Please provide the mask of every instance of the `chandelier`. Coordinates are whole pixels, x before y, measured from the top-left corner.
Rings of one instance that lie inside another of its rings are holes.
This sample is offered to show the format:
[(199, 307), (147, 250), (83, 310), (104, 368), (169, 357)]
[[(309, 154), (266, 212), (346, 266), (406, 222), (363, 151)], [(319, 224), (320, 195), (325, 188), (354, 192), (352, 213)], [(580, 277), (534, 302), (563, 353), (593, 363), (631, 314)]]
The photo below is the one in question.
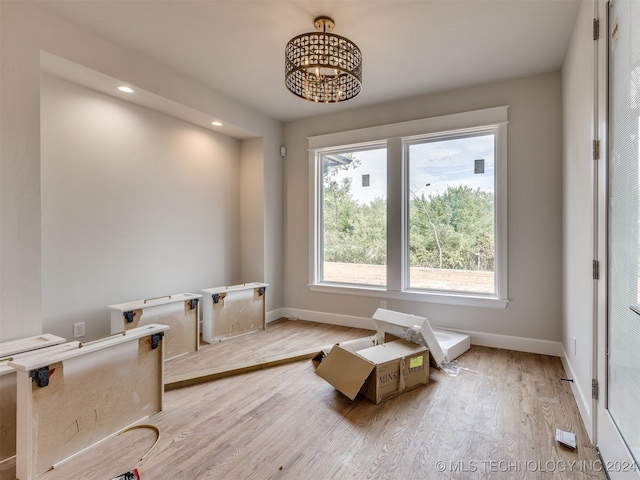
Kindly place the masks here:
[(348, 39), (330, 32), (334, 29), (335, 23), (331, 18), (324, 16), (314, 19), (314, 25), (316, 32), (307, 33), (296, 36), (287, 43), (285, 51), (285, 83), (287, 87), (294, 95), (310, 101), (322, 103), (336, 103), (356, 97), (360, 93), (362, 86), (362, 55), (358, 46)]

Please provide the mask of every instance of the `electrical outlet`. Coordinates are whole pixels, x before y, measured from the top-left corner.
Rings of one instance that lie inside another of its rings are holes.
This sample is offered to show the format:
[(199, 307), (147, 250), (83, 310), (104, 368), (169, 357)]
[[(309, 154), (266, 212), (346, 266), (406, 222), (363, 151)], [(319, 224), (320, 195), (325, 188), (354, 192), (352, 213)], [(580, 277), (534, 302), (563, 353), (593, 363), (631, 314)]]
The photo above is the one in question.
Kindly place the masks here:
[(84, 337), (85, 335), (85, 322), (79, 322), (81, 323), (77, 323), (73, 324), (73, 338), (77, 338)]
[(381, 301), (380, 302), (380, 308), (385, 309), (387, 308), (387, 302), (383, 300)]

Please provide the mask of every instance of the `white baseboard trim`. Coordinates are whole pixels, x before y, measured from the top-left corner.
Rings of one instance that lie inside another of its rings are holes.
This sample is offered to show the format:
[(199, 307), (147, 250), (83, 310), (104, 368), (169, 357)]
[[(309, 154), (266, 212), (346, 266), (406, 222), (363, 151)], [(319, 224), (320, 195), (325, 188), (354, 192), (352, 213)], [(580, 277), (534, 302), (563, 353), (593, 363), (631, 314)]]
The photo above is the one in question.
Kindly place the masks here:
[[(459, 330), (454, 330), (465, 334), (470, 335), (471, 339), (471, 344), (481, 346), (531, 353), (561, 357), (562, 355), (562, 344), (559, 342), (504, 335), (473, 331)], [(434, 328), (439, 328), (453, 330), (449, 328), (445, 327), (434, 326)]]
[(348, 327), (375, 330), (375, 326), (371, 318), (360, 317), (328, 313), (298, 309), (286, 308), (283, 309), (285, 313), (284, 317), (298, 320), (304, 320)]
[[(432, 325), (433, 328), (455, 331), (469, 335), (471, 339), (471, 344), (496, 348), (561, 357), (563, 357), (563, 350), (561, 342), (542, 340), (472, 331), (452, 329), (445, 326)], [(276, 311), (283, 313), (278, 318), (284, 317), (356, 328), (375, 330), (373, 320), (369, 318), (335, 314), (284, 307)]]
[(586, 430), (591, 441), (593, 442), (593, 436), (592, 427), (593, 423), (591, 414), (592, 408), (591, 409), (592, 400), (590, 395), (586, 395), (580, 384), (576, 379), (575, 371), (574, 371), (563, 346), (561, 360), (568, 378), (574, 380), (573, 382), (569, 382)]
[(268, 312), (266, 312), (265, 319), (266, 323), (269, 323), (284, 317), (287, 317), (286, 310), (285, 308), (279, 308)]

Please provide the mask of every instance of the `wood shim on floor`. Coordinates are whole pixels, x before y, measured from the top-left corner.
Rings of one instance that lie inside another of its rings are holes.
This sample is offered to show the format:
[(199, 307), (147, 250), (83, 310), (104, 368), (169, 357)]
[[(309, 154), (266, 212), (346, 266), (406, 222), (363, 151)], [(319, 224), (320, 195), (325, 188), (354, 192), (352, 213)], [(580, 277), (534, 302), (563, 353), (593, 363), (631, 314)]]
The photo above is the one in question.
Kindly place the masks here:
[(167, 391), (211, 381), (223, 378), (294, 362), (311, 359), (324, 350), (329, 350), (333, 345), (311, 348), (285, 354), (266, 356), (260, 359), (244, 362), (240, 362), (198, 371), (193, 373), (189, 373), (165, 378), (164, 390)]

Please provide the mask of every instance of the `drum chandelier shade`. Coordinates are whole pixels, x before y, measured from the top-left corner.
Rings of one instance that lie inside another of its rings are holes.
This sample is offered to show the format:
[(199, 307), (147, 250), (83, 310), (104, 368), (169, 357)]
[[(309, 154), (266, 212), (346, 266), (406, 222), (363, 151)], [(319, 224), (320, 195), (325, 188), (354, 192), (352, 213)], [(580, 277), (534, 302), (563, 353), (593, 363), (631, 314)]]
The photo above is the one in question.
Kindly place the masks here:
[(313, 102), (324, 103), (338, 103), (355, 97), (360, 93), (362, 86), (362, 55), (358, 46), (347, 38), (331, 33), (335, 25), (332, 19), (328, 17), (318, 17), (313, 21), (316, 32), (308, 33), (296, 36), (287, 43), (285, 51), (285, 85), (294, 95)]

